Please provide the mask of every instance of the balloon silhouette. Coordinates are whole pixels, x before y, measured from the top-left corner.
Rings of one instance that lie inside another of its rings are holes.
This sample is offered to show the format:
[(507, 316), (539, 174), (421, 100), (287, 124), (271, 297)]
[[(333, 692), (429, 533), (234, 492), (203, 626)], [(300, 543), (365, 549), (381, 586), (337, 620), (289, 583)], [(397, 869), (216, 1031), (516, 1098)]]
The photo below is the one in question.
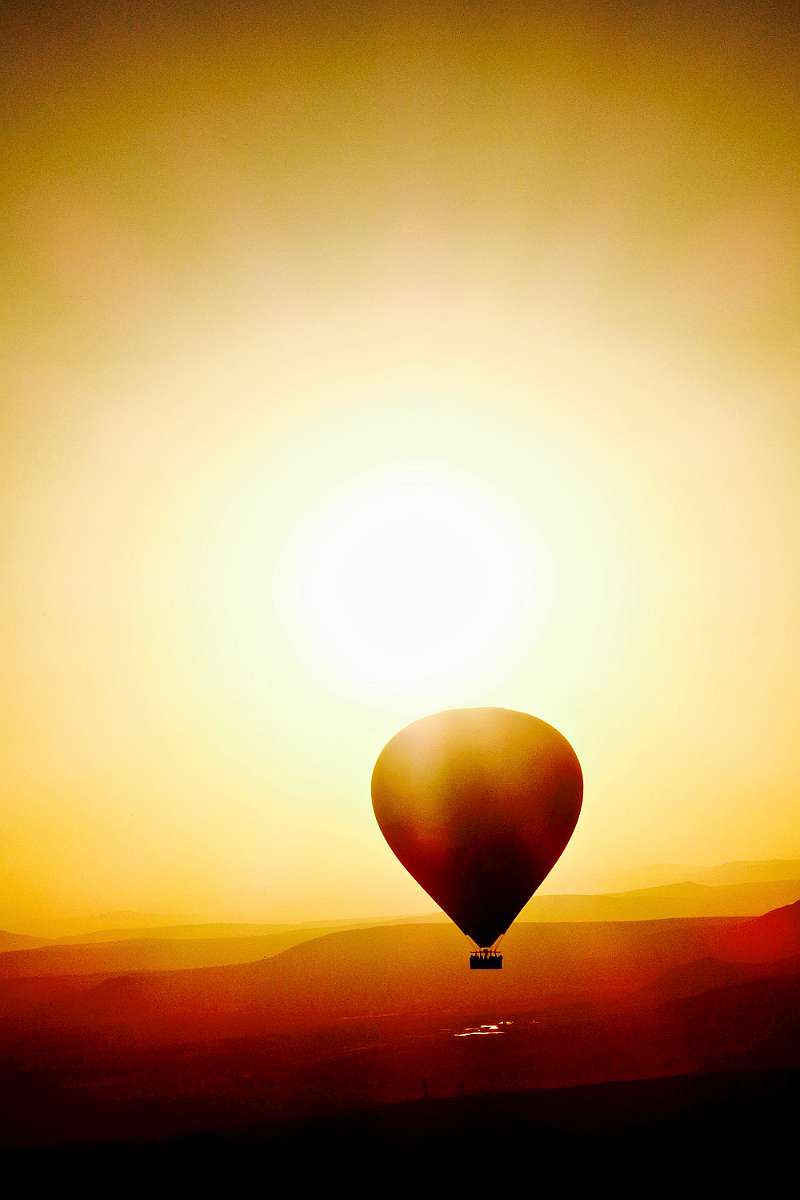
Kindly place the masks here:
[(581, 806), (583, 784), (581, 768), (573, 748), (555, 728), (533, 716), (502, 708), (451, 709), (416, 721), (397, 733), (380, 752), (372, 776), (373, 809), (382, 833), (400, 862), (463, 932), (481, 949), (471, 956), (471, 967), (501, 967), (502, 957), (492, 948), (559, 859), (576, 825)]

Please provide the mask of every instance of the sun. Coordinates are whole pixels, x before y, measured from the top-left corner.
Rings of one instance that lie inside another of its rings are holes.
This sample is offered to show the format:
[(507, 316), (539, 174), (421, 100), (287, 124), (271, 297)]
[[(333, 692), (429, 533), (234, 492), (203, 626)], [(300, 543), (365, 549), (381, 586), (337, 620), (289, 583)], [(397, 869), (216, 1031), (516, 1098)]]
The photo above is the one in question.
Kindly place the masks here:
[(506, 503), (475, 480), (437, 466), (408, 464), (369, 473), (332, 494), (295, 527), (276, 574), (276, 598), (280, 615), (300, 656), (337, 691), (402, 695), (437, 681), (460, 682), (489, 674), (521, 637), (523, 620), (528, 636), (542, 620), (550, 603), (551, 584), (548, 555), (530, 531), (525, 532)]

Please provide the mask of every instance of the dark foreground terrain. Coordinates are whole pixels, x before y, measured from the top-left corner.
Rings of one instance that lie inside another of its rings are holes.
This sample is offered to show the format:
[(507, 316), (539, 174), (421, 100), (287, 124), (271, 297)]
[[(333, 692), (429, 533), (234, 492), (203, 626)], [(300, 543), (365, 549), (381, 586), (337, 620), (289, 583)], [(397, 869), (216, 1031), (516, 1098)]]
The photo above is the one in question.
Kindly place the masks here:
[(800, 902), (751, 919), (521, 925), (507, 938), (505, 970), (487, 975), (467, 970), (464, 941), (446, 925), (410, 925), (340, 931), (312, 939), (255, 962), (163, 971), (22, 977), (17, 966), (0, 984), (0, 1147), (29, 1172), (109, 1162), (129, 1172), (147, 1168), (161, 1178), (255, 1168), (266, 1176), (290, 1166), (299, 1179), (324, 1179), (332, 1167), (361, 1181), (446, 1171), (451, 1179), (496, 1178), (522, 1160), (590, 1187), (599, 1166), (623, 1175), (645, 1170), (650, 1183), (679, 1170), (721, 1181), (755, 1171), (763, 1181), (793, 1151), (800, 1080)]
[(32, 1183), (53, 1184), (80, 1180), (82, 1186), (124, 1183), (129, 1187), (225, 1189), (319, 1188), (326, 1192), (344, 1187), (357, 1194), (394, 1194), (434, 1186), (512, 1195), (550, 1189), (570, 1195), (610, 1188), (625, 1194), (659, 1194), (679, 1188), (693, 1195), (699, 1189), (774, 1189), (778, 1195), (793, 1191), (796, 1177), (796, 1134), (800, 1072), (719, 1073), (512, 1093), (414, 1101), (303, 1121), (244, 1127), (226, 1132), (199, 1132), (182, 1138), (95, 1143), (11, 1151), (3, 1156), (4, 1165)]

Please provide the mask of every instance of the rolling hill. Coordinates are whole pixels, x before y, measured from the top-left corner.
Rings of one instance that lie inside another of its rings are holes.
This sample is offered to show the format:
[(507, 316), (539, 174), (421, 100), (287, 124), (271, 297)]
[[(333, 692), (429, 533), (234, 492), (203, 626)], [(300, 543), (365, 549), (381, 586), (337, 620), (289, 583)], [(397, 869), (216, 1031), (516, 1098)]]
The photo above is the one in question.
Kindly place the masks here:
[(37, 937), (29, 935), (13, 933), (4, 930), (0, 930), (0, 955), (10, 952), (30, 950), (46, 944), (47, 939)]
[(687, 881), (617, 893), (578, 895), (537, 895), (524, 907), (518, 921), (640, 921), (686, 917), (753, 916), (800, 899), (800, 877), (779, 881), (755, 881), (732, 884), (711, 885)]
[(139, 972), (166, 971), (243, 963), (268, 957), (291, 947), (308, 936), (304, 931), (245, 937), (218, 937), (205, 940), (194, 938), (168, 940), (164, 938), (126, 939), (122, 941), (103, 941), (87, 944), (52, 944), (0, 953), (0, 979), (54, 976), (123, 974)]
[[(113, 974), (80, 993), (80, 1000), (59, 1002), (59, 993), (70, 976), (30, 980), (25, 1002), (43, 1023), (86, 1027), (112, 1027), (160, 1037), (192, 1031), (192, 1037), (227, 1036), (234, 1032), (310, 1029), (363, 1017), (451, 1012), (465, 1016), (488, 1005), (516, 1009), (608, 1001), (644, 986), (672, 967), (707, 955), (720, 930), (720, 922), (680, 920), (651, 922), (523, 924), (514, 927), (505, 940), (504, 972), (489, 976), (467, 970), (468, 941), (449, 924), (387, 926), (336, 932), (305, 941), (269, 958), (243, 964), (192, 969)], [(14, 1011), (8, 987), (15, 979), (0, 979), (0, 1026)], [(76, 952), (87, 948), (49, 947), (41, 956)], [(19, 977), (20, 954), (11, 959)], [(26, 971), (32, 958), (34, 951), (21, 961)]]
[[(399, 925), (450, 924), (440, 911), (421, 917), (368, 918), (298, 923), (225, 923), (101, 925), (48, 938), (27, 930), (0, 933), (0, 976), (27, 971), (45, 974), (131, 970), (167, 969), (249, 961), (334, 931)], [(695, 917), (753, 916), (800, 900), (800, 878), (717, 885), (684, 882), (617, 893), (577, 895), (536, 895), (522, 911), (514, 928), (527, 923), (554, 923), (643, 921)], [(75, 947), (74, 954), (44, 954), (4, 964), (4, 953), (55, 944)], [(96, 955), (79, 947), (129, 941), (137, 944), (127, 952), (110, 950)], [(197, 941), (195, 952), (181, 947), (180, 942)], [(157, 940), (166, 943), (160, 952), (151, 944)], [(52, 930), (62, 928), (57, 921), (46, 926)], [(214, 941), (230, 943), (228, 947), (210, 945)], [(141, 921), (141, 914), (127, 914), (128, 918)]]
[[(335, 932), (311, 939), (255, 962), (168, 971), (1, 979), (0, 984), (0, 1088), (16, 1098), (4, 1135), (16, 1144), (94, 1138), (161, 1137), (201, 1130), (230, 1131), (263, 1120), (290, 1121), (430, 1097), (471, 1096), (720, 1071), (797, 1069), (800, 1065), (800, 958), (783, 957), (771, 962), (722, 961), (721, 948), (745, 931), (748, 945), (762, 932), (762, 954), (771, 953), (770, 929), (797, 928), (800, 905), (785, 913), (769, 913), (755, 921), (707, 920), (518, 925), (506, 939), (504, 971), (487, 974), (468, 971), (465, 940), (447, 924), (397, 925)], [(131, 949), (130, 943), (90, 947), (93, 953)], [(45, 947), (69, 953), (86, 947)]]
[(606, 891), (622, 891), (666, 886), (677, 883), (691, 882), (711, 886), (727, 886), (754, 883), (765, 883), (800, 880), (800, 859), (774, 859), (770, 860), (745, 860), (713, 865), (683, 864), (656, 864), (618, 872), (608, 878)]
[(791, 958), (800, 954), (800, 902), (795, 902), (748, 921), (742, 922), (721, 932), (717, 953), (728, 960), (761, 963)]

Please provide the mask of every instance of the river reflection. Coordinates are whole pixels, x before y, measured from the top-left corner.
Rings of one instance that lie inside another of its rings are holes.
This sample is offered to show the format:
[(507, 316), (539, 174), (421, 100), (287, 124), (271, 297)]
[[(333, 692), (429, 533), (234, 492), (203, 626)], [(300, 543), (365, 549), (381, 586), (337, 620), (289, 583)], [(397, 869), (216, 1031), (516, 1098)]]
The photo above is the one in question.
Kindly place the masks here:
[(466, 1027), (461, 1031), (453, 1034), (455, 1038), (483, 1037), (499, 1035), (507, 1032), (514, 1022), (510, 1020), (501, 1020), (495, 1023), (487, 1023), (479, 1025)]

